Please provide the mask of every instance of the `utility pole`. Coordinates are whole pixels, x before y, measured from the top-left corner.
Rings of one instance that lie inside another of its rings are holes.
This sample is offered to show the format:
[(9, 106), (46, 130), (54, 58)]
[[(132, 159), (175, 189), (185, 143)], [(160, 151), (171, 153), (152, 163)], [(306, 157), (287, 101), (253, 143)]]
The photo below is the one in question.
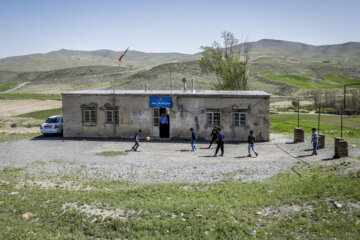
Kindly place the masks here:
[(320, 133), (320, 114), (321, 108), (321, 104), (319, 101), (318, 112), (318, 133)]
[(300, 127), (299, 124), (299, 118), (300, 120), (299, 112), (300, 104), (300, 100), (298, 97), (297, 101), (298, 99), (298, 129)]

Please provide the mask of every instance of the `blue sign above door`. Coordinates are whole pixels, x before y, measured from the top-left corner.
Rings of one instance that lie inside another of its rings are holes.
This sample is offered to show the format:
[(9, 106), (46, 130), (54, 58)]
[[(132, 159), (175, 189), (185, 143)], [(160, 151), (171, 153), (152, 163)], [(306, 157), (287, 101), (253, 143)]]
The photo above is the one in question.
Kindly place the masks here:
[(150, 97), (150, 107), (157, 107), (172, 108), (172, 98), (170, 97)]

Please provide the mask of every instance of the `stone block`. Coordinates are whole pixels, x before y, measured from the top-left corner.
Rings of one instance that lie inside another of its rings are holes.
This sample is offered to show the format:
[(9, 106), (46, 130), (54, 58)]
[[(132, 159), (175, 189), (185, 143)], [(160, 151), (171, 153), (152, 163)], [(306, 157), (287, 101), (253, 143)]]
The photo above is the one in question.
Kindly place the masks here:
[(304, 129), (302, 128), (294, 128), (294, 141), (295, 143), (300, 142), (304, 142)]
[(325, 148), (325, 135), (323, 134), (318, 134), (318, 149)]
[(335, 153), (334, 158), (339, 158), (348, 156), (348, 142), (341, 138), (335, 138)]

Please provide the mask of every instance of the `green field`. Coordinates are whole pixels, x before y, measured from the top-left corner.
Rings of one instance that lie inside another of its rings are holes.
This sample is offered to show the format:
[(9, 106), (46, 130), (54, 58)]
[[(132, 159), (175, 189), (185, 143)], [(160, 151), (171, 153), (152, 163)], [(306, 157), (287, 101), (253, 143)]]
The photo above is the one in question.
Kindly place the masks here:
[(1, 83), (0, 86), (0, 92), (3, 92), (11, 89), (15, 87), (20, 83), (18, 82), (7, 82), (5, 83)]
[(42, 135), (39, 129), (39, 133), (3, 133), (5, 132), (0, 133), (0, 143), (3, 142), (15, 141), (23, 139), (29, 139), (37, 137)]
[(260, 76), (264, 77), (265, 79), (286, 84), (292, 86), (305, 89), (326, 89), (343, 88), (343, 85), (346, 84), (360, 83), (360, 79), (348, 78), (344, 76), (340, 75), (330, 74), (321, 74), (322, 79), (316, 79), (312, 80), (311, 78), (304, 76), (300, 75), (288, 74), (277, 74), (271, 70), (260, 72)]
[(62, 115), (62, 108), (55, 108), (57, 109), (52, 109), (37, 111), (24, 114), (18, 115), (17, 117), (29, 118), (33, 118), (37, 119), (46, 120), (48, 117), (56, 115)]
[[(270, 131), (274, 133), (293, 134), (294, 128), (297, 127), (297, 114), (274, 114), (270, 116)], [(339, 115), (321, 115), (320, 128), (320, 133), (325, 134), (327, 138), (327, 142), (333, 144), (333, 140), (329, 140), (341, 135), (340, 131), (341, 129), (340, 124), (341, 120)], [(360, 116), (355, 116), (353, 117), (344, 117), (343, 134), (343, 138), (349, 141), (349, 145), (350, 144), (360, 145)], [(311, 132), (311, 128), (318, 128), (318, 114), (300, 114), (300, 127), (304, 128), (305, 135), (310, 136)]]
[(58, 100), (62, 99), (61, 95), (53, 94), (44, 94), (26, 93), (11, 93), (7, 94), (1, 94), (0, 96), (1, 98), (18, 99), (53, 99)]
[[(359, 235), (359, 228), (357, 224), (360, 210), (351, 210), (346, 204), (360, 201), (360, 192), (354, 189), (360, 189), (360, 173), (350, 178), (337, 175), (337, 171), (344, 169), (349, 163), (343, 163), (328, 167), (303, 167), (299, 163), (296, 167), (303, 177), (301, 178), (291, 172), (283, 173), (265, 182), (244, 183), (231, 181), (206, 184), (135, 184), (123, 182), (81, 181), (74, 176), (58, 180), (59, 187), (45, 189), (35, 185), (22, 188), (15, 187), (19, 181), (34, 181), (35, 179), (23, 174), (25, 168), (5, 168), (0, 173), (0, 198), (1, 202), (0, 215), (0, 239), (152, 239), (319, 239), (356, 239)], [(68, 190), (60, 188), (60, 184), (70, 179), (75, 183), (91, 190)], [(290, 208), (297, 205), (302, 210), (278, 213), (277, 209), (284, 207)], [(89, 215), (80, 209), (83, 205), (97, 210), (97, 214)], [(271, 206), (275, 213), (264, 216), (256, 213)], [(337, 210), (330, 201), (340, 201), (345, 207)], [(28, 212), (32, 213), (30, 219), (24, 221), (21, 215)], [(102, 217), (102, 214), (117, 212), (117, 217)]]

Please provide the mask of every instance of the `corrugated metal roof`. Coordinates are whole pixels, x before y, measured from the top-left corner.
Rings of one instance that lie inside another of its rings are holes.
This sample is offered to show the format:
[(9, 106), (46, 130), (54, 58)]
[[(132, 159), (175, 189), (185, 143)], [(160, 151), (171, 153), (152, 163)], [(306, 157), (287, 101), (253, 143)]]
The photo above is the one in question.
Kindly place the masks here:
[[(169, 90), (158, 90), (150, 91), (152, 90), (147, 91), (141, 90), (116, 90), (115, 93), (117, 95), (150, 95), (148, 96), (155, 95), (165, 95), (200, 96), (220, 96), (218, 95), (225, 96), (272, 96), (268, 93), (263, 91), (227, 91), (205, 90), (198, 90), (194, 92), (190, 90), (185, 92), (184, 91), (174, 90), (172, 92)], [(63, 95), (112, 95), (114, 90), (83, 90), (79, 91), (63, 93)]]

